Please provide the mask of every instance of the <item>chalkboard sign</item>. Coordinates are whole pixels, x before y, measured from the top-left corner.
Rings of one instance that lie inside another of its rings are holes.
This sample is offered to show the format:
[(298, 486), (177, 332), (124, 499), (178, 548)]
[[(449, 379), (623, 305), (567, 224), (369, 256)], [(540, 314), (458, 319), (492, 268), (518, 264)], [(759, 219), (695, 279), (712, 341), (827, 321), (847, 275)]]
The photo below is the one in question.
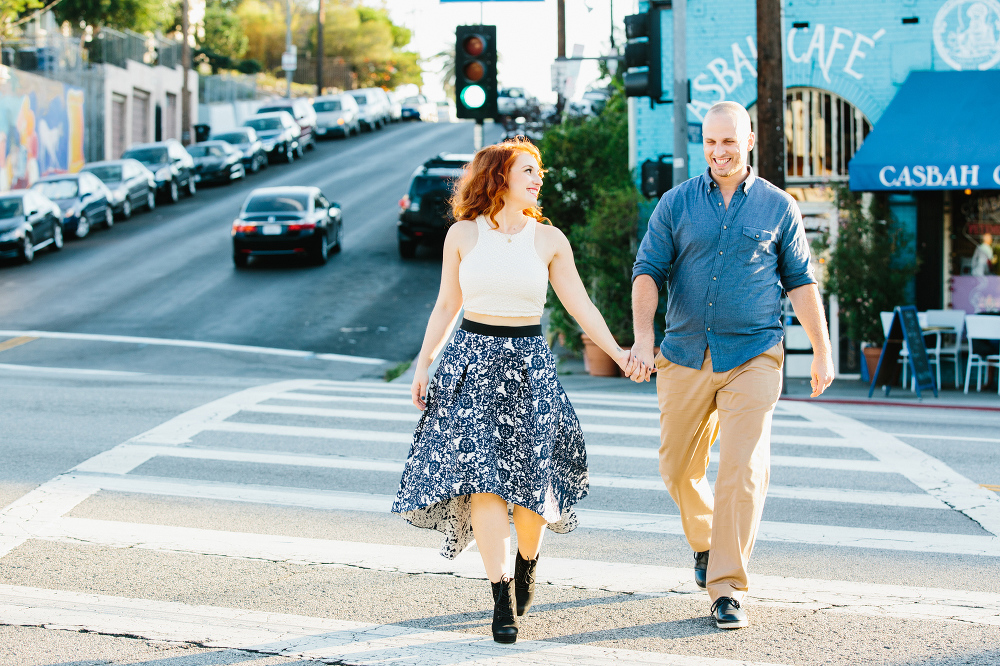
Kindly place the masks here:
[(898, 361), (904, 342), (908, 351), (907, 361), (913, 374), (916, 393), (919, 399), (922, 390), (932, 389), (935, 397), (938, 396), (935, 378), (931, 370), (916, 307), (911, 306), (897, 306), (894, 310), (893, 319), (870, 386), (869, 397), (873, 395), (876, 386), (883, 385), (885, 396), (889, 394), (892, 384), (898, 379), (899, 373)]

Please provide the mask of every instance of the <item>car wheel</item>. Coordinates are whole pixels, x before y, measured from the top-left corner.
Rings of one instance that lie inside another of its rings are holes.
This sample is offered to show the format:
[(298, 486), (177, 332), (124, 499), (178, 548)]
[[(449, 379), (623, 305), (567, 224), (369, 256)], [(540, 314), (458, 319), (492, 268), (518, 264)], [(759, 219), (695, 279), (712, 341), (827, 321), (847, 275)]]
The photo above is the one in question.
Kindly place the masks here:
[(79, 239), (85, 237), (89, 234), (91, 227), (89, 220), (85, 214), (81, 214), (78, 220), (74, 236)]
[(336, 234), (335, 241), (331, 249), (335, 253), (341, 252), (342, 248), (343, 228), (342, 221), (338, 221)]
[(132, 214), (132, 205), (130, 199), (126, 198), (123, 203), (122, 208), (122, 215), (123, 219), (127, 220), (131, 218)]
[(155, 191), (151, 190), (147, 191), (146, 203), (146, 207), (148, 211), (153, 211), (156, 207), (156, 198)]
[(416, 253), (417, 243), (413, 241), (408, 241), (400, 239), (398, 244), (399, 246), (399, 252), (402, 259), (410, 259), (414, 258)]
[(59, 220), (54, 225), (52, 237), (53, 241), (51, 246), (53, 251), (58, 251), (62, 249), (64, 245), (64, 238), (62, 224)]
[(285, 160), (287, 163), (291, 163), (294, 161), (295, 155), (294, 151), (290, 144), (285, 148)]
[(168, 199), (170, 203), (177, 203), (179, 200), (179, 189), (175, 180), (171, 179), (170, 183), (168, 195)]
[(104, 223), (106, 228), (109, 228), (113, 227), (115, 222), (113, 210), (110, 205), (105, 207), (105, 216)]
[(251, 160), (250, 169), (253, 174), (257, 173), (261, 168), (259, 156), (255, 155)]
[(30, 235), (26, 233), (22, 241), (22, 246), (20, 250), (19, 257), (22, 262), (23, 263), (27, 264), (32, 262), (34, 258), (34, 249), (33, 240)]
[(233, 259), (234, 265), (238, 268), (242, 268), (247, 267), (250, 258), (247, 254), (236, 252), (235, 251), (233, 255)]
[(329, 256), (329, 242), (326, 233), (321, 233), (313, 251), (311, 256), (312, 262), (316, 265), (322, 265), (326, 264)]
[(189, 175), (187, 190), (188, 196), (194, 196), (196, 192), (197, 187), (193, 177)]

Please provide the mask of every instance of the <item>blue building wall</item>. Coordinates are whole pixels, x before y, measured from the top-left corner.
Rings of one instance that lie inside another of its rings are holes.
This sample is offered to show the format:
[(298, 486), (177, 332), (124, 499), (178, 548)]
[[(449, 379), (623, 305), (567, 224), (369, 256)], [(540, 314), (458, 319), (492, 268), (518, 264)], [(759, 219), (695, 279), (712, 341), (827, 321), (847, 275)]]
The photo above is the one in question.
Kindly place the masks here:
[[(835, 93), (860, 109), (874, 125), (908, 74), (912, 70), (1000, 69), (1000, 0), (785, 0), (782, 25), (785, 87), (815, 87)], [(733, 100), (749, 107), (756, 101), (756, 0), (687, 0), (687, 66), (692, 98), (688, 108), (688, 123), (693, 125), (692, 138), (698, 139), (697, 127), (706, 110), (716, 101)], [(651, 109), (647, 98), (635, 98), (635, 163), (673, 153), (673, 109), (670, 103)], [(672, 99), (672, 11), (662, 11), (663, 97)], [(706, 167), (699, 140), (688, 145), (689, 175), (697, 174)], [(646, 2), (640, 2), (640, 11), (647, 10)], [(794, 27), (805, 22), (809, 27)]]

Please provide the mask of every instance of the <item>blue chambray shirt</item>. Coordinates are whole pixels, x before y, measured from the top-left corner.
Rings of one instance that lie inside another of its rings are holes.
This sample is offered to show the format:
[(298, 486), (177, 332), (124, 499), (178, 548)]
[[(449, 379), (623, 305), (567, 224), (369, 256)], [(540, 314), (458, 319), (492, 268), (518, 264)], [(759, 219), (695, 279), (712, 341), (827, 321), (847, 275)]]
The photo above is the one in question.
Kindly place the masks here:
[(632, 280), (642, 274), (652, 277), (659, 288), (668, 282), (668, 297), (664, 336), (659, 349), (667, 360), (689, 368), (701, 369), (706, 347), (710, 350), (713, 372), (729, 371), (776, 345), (782, 338), (780, 299), (782, 292), (816, 282), (810, 263), (810, 252), (799, 210), (790, 195), (752, 173), (737, 189), (726, 209), (722, 195), (707, 169), (701, 176), (693, 178), (663, 194), (652, 215), (634, 264)]

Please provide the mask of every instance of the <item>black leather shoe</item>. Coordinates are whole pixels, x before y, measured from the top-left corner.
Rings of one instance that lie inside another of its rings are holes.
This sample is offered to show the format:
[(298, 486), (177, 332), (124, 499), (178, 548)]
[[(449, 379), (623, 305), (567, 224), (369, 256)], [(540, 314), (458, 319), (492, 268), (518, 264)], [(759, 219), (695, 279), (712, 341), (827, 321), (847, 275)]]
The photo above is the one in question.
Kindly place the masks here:
[(515, 593), (517, 605), (517, 615), (522, 616), (527, 614), (532, 605), (535, 588), (535, 571), (539, 557), (532, 560), (525, 560), (518, 551), (516, 556), (514, 577), (515, 585)]
[(494, 640), (499, 643), (510, 644), (516, 642), (518, 630), (517, 619), (515, 615), (515, 584), (512, 578), (505, 576), (499, 583), (491, 583), (493, 595), (495, 601), (492, 630)]
[(707, 583), (707, 568), (709, 560), (709, 555), (710, 551), (706, 550), (706, 551), (694, 553), (695, 565), (694, 564), (695, 581), (698, 586), (703, 589), (706, 589)]
[(749, 626), (749, 620), (746, 612), (737, 600), (729, 597), (720, 597), (711, 605), (711, 611), (715, 619), (716, 626), (721, 629), (730, 629), (743, 628)]

